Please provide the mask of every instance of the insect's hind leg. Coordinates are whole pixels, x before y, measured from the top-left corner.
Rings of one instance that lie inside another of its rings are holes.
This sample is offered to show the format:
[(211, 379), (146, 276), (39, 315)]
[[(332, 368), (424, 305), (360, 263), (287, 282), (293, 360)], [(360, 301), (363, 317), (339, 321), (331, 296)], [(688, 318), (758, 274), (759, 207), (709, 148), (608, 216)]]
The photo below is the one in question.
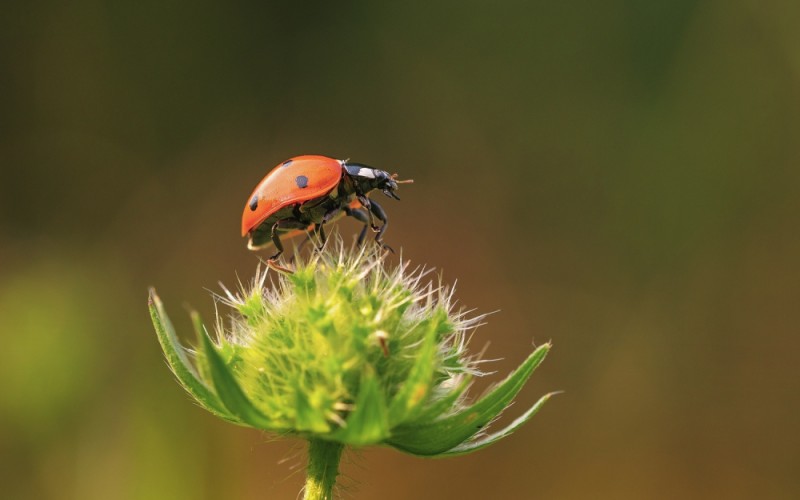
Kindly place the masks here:
[(279, 231), (291, 229), (303, 229), (307, 227), (307, 225), (295, 219), (282, 219), (273, 224), (271, 232), (271, 239), (277, 250), (277, 253), (272, 256), (267, 260), (274, 261), (283, 254), (284, 248), (280, 238)]

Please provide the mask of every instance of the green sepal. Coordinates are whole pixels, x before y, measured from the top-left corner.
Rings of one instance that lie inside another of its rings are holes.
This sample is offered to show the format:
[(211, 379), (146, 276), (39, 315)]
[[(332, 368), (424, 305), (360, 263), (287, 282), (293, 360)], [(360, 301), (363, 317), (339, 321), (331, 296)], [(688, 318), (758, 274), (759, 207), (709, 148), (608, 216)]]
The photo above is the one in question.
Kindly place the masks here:
[(452, 449), (440, 455), (442, 456), (453, 456), (465, 454), (475, 451), (488, 446), (511, 434), (533, 417), (552, 396), (558, 394), (558, 392), (552, 392), (543, 396), (530, 408), (526, 412), (500, 431), (487, 435), (468, 440)]
[(363, 373), (359, 386), (359, 391), (354, 406), (354, 410), (345, 421), (346, 425), (332, 435), (330, 439), (356, 446), (364, 446), (378, 443), (390, 436), (388, 411), (384, 396), (378, 380), (372, 368), (367, 366)]
[(330, 430), (330, 426), (318, 409), (313, 406), (309, 400), (307, 391), (300, 387), (296, 387), (294, 392), (295, 396), (295, 407), (296, 413), (294, 429), (301, 432), (310, 432), (316, 434), (327, 434)]
[(149, 291), (148, 304), (152, 321), (160, 344), (167, 360), (168, 365), (182, 387), (204, 407), (211, 413), (231, 422), (240, 423), (238, 419), (228, 411), (220, 400), (214, 393), (201, 379), (187, 357), (184, 348), (179, 342), (173, 326), (163, 307), (163, 304), (152, 287)]
[(418, 425), (430, 423), (446, 413), (449, 410), (453, 408), (456, 403), (468, 388), (472, 381), (472, 376), (466, 373), (463, 379), (457, 387), (447, 392), (447, 394), (421, 410), (418, 414), (406, 420), (403, 425)]
[(205, 328), (199, 320), (199, 316), (193, 313), (195, 328), (199, 329), (198, 335), (200, 339), (208, 368), (216, 393), (229, 412), (236, 416), (242, 423), (259, 429), (274, 430), (273, 422), (261, 413), (246, 396), (229, 370)]
[(527, 381), (538, 365), (543, 361), (550, 347), (549, 343), (539, 347), (513, 372), (502, 382), (477, 402), (453, 415), (426, 425), (402, 426), (397, 428), (387, 443), (398, 449), (415, 455), (430, 456), (442, 455), (454, 449), (479, 432), (508, 406)]
[(419, 410), (428, 395), (436, 364), (435, 359), (438, 351), (436, 322), (430, 320), (424, 325), (426, 329), (422, 343), (418, 350), (414, 353), (415, 363), (409, 371), (408, 376), (392, 400), (389, 407), (389, 418), (390, 426), (393, 427), (405, 421), (415, 410)]

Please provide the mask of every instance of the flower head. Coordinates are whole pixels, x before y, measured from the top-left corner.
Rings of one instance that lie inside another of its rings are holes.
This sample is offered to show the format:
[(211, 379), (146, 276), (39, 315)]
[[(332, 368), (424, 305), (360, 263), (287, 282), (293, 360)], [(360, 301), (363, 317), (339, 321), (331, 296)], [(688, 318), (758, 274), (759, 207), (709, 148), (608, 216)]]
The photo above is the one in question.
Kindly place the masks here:
[(226, 319), (217, 313), (214, 341), (196, 313), (192, 313), (198, 344), (193, 350), (181, 346), (154, 290), (150, 294), (151, 317), (170, 366), (180, 383), (204, 408), (226, 420), (259, 429), (356, 446), (386, 444), (409, 453), (427, 456), (453, 455), (474, 451), (505, 437), (529, 419), (549, 397), (548, 393), (505, 429), (487, 435), (484, 430), (510, 403), (548, 352), (549, 344), (541, 345), (512, 374), (471, 405), (465, 396), (473, 377), (482, 375), (477, 360), (466, 352), (468, 334), (483, 321), (483, 316), (470, 317), (454, 308), (452, 288), (424, 283), (427, 271), (410, 268), (406, 261), (390, 269), (378, 248), (347, 249), (338, 239), (333, 248), (314, 253), (309, 259), (297, 263), (294, 273), (279, 273), (272, 287), (266, 286), (267, 270), (260, 268), (252, 282), (233, 293), (226, 288), (216, 297), (218, 304), (232, 309)]

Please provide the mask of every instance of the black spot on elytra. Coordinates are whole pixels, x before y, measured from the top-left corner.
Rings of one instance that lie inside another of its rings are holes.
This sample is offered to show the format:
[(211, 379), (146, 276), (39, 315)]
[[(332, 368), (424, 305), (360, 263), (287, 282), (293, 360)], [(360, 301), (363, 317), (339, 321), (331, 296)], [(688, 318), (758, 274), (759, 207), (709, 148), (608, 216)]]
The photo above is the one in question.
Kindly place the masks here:
[(254, 211), (257, 209), (258, 205), (258, 196), (254, 196), (250, 201), (249, 204), (249, 208), (252, 210), (250, 211)]
[(305, 176), (301, 175), (296, 177), (295, 181), (298, 187), (301, 188), (306, 188), (308, 185), (308, 178)]
[(291, 166), (290, 165), (294, 162), (292, 161), (294, 160), (290, 159), (288, 160), (287, 160), (280, 166), (285, 167)]

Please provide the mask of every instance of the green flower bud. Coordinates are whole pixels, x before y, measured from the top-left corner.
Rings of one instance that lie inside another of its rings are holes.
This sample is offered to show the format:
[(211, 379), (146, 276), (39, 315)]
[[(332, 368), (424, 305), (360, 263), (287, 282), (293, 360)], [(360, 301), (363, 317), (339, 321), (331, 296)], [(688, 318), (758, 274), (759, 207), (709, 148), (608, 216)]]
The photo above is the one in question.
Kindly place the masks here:
[[(422, 284), (428, 272), (410, 268), (407, 260), (390, 269), (378, 248), (348, 250), (339, 242), (335, 249), (318, 252), (306, 261), (298, 261), (293, 273), (279, 273), (273, 287), (265, 286), (267, 271), (260, 267), (252, 283), (234, 293), (226, 289), (215, 299), (233, 310), (226, 321), (218, 314), (214, 341), (196, 313), (192, 313), (198, 344), (190, 350), (180, 345), (160, 300), (151, 289), (149, 305), (152, 319), (168, 363), (181, 385), (207, 410), (233, 423), (279, 433), (300, 435), (312, 441), (311, 470), (315, 463), (315, 446), (333, 445), (337, 458), (343, 445), (360, 446), (384, 444), (412, 454), (424, 456), (450, 456), (474, 451), (505, 437), (529, 419), (551, 397), (548, 393), (506, 428), (489, 434), (484, 430), (510, 403), (548, 352), (550, 344), (539, 346), (512, 374), (471, 405), (465, 395), (473, 378), (482, 375), (477, 359), (467, 354), (467, 336), (485, 317), (471, 317), (454, 309), (452, 288)], [(315, 485), (307, 485), (307, 496)]]

